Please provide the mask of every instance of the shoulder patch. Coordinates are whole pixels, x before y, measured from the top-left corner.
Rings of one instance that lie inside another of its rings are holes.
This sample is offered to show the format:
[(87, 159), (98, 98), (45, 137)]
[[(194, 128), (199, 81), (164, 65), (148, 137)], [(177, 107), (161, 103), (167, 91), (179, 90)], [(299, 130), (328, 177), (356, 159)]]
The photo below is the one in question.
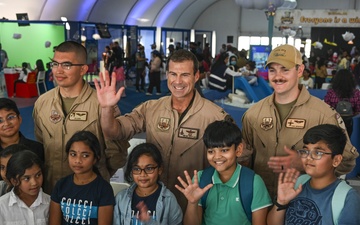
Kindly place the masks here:
[(338, 112), (337, 114), (336, 112), (335, 117), (338, 123), (338, 126), (343, 129), (346, 130), (346, 127), (344, 122), (342, 118)]

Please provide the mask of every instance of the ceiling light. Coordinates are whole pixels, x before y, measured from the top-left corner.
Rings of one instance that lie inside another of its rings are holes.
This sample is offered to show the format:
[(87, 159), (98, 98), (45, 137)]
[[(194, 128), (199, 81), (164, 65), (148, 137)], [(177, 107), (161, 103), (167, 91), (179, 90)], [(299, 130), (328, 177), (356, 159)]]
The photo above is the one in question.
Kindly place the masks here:
[(62, 16), (60, 19), (62, 20), (60, 21), (67, 22), (67, 17)]

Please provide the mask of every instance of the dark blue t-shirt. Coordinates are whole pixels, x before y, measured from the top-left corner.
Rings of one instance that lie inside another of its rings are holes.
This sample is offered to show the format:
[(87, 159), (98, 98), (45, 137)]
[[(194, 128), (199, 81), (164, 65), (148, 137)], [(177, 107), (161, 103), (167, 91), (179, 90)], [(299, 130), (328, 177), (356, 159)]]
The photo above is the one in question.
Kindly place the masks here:
[(88, 184), (82, 185), (76, 185), (73, 181), (73, 174), (59, 180), (56, 184), (51, 196), (51, 200), (55, 202), (60, 204), (63, 217), (62, 224), (98, 224), (98, 209), (100, 206), (115, 205), (115, 201), (113, 191), (111, 185), (100, 176), (98, 174), (97, 178)]

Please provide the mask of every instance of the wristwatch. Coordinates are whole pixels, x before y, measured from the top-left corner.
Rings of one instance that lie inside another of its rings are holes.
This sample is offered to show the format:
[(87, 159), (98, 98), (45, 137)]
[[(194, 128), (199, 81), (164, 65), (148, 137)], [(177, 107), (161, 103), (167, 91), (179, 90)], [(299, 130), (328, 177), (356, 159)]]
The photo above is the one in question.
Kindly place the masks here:
[(277, 211), (279, 211), (284, 210), (288, 208), (289, 204), (283, 205), (277, 202), (277, 196), (275, 196), (274, 199), (274, 203), (277, 207)]

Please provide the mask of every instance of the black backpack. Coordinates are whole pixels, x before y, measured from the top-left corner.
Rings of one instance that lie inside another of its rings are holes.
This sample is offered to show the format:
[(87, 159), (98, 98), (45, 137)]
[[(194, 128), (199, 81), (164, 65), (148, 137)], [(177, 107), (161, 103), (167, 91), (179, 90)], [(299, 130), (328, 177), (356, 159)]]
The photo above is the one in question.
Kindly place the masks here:
[(348, 99), (342, 99), (337, 103), (336, 108), (336, 110), (342, 117), (347, 116), (353, 116), (353, 111), (352, 106)]

